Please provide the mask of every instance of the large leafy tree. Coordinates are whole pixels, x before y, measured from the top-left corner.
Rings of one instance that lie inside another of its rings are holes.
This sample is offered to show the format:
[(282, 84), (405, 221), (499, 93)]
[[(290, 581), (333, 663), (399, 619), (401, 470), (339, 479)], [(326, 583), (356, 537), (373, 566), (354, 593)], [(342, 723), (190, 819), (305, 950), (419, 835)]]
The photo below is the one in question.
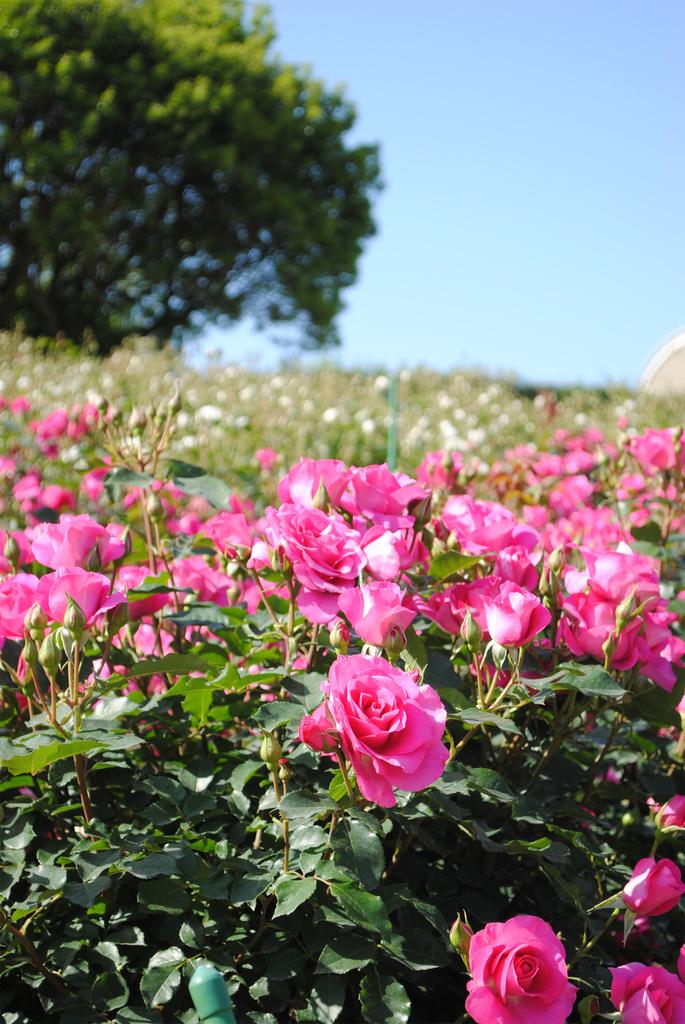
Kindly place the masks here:
[(78, 341), (91, 334), (104, 352), (130, 333), (147, 333), (164, 339), (197, 329), (209, 321), (226, 323), (250, 312), (262, 325), (283, 324), (307, 346), (336, 342), (335, 318), (341, 307), (341, 290), (354, 281), (362, 244), (374, 231), (370, 202), (379, 184), (376, 148), (347, 141), (355, 113), (340, 91), (328, 89), (303, 68), (282, 62), (273, 52), (273, 27), (264, 8), (249, 13), (241, 0), (2, 0), (0, 11), (0, 325), (22, 323), (31, 334), (63, 334)]

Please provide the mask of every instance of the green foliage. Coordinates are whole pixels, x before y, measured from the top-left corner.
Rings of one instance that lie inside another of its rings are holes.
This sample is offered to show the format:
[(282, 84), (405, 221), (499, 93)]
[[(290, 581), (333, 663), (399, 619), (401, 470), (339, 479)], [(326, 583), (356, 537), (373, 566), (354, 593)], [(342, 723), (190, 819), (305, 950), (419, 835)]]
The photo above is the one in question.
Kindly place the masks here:
[(132, 333), (150, 334), (161, 340), (195, 329), (208, 320), (231, 321), (249, 311), (263, 324), (290, 324), (299, 340), (313, 346), (337, 341), (334, 320), (341, 307), (340, 291), (354, 281), (362, 243), (374, 231), (369, 202), (378, 185), (377, 148), (346, 142), (356, 115), (342, 94), (273, 54), (274, 27), (262, 6), (249, 13), (243, 0), (101, 0), (5, 0), (0, 7), (0, 142), (6, 167), (0, 193), (0, 287), (3, 291), (0, 324), (6, 328), (21, 320), (34, 335), (62, 334), (78, 342), (90, 336), (103, 353)]

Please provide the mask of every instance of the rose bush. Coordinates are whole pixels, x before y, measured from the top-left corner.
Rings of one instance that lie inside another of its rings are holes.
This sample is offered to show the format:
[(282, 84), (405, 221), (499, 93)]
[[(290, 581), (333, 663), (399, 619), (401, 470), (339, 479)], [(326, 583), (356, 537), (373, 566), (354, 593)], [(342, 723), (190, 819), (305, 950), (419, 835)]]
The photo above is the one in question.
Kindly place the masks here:
[(576, 1024), (613, 1011), (624, 1024), (680, 1020), (683, 1014), (681, 927), (685, 741), (683, 683), (685, 584), (682, 431), (550, 430), (549, 449), (521, 442), (499, 452), (425, 449), (399, 473), (378, 460), (344, 461), (320, 445), (292, 465), (270, 437), (243, 462), (214, 475), (181, 459), (190, 422), (176, 394), (152, 407), (126, 409), (102, 398), (37, 413), (21, 395), (1, 398), (0, 723), (0, 1022), (137, 1024), (194, 1020), (186, 985), (197, 962), (208, 959), (225, 974), (239, 1019), (261, 1024), (338, 1022)]

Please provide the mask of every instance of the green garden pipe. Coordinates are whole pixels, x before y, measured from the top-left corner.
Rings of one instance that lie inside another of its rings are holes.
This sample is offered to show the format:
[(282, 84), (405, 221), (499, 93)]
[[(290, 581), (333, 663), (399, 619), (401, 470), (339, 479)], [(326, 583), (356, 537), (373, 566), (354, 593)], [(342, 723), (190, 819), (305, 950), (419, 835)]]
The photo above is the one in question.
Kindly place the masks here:
[(387, 447), (387, 464), (389, 469), (393, 472), (395, 472), (397, 465), (398, 431), (398, 383), (397, 374), (392, 374), (389, 385), (389, 403), (390, 423), (388, 432)]
[(189, 992), (198, 1015), (198, 1024), (236, 1024), (231, 1002), (223, 977), (216, 968), (206, 962), (197, 967), (189, 983)]

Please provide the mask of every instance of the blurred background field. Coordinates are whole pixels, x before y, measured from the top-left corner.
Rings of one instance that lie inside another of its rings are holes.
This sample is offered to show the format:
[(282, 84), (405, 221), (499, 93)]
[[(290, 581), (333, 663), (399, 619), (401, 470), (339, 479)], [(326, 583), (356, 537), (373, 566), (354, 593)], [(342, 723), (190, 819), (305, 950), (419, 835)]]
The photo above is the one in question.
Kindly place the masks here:
[[(284, 471), (304, 453), (313, 458), (336, 456), (357, 465), (385, 461), (390, 420), (389, 377), (386, 373), (343, 369), (322, 360), (314, 366), (290, 362), (273, 371), (262, 372), (215, 359), (200, 368), (174, 349), (159, 349), (148, 338), (131, 339), (104, 359), (69, 345), (36, 341), (17, 334), (0, 333), (0, 388), (4, 401), (26, 394), (31, 402), (29, 418), (39, 419), (61, 407), (70, 412), (103, 394), (123, 411), (152, 403), (169, 394), (178, 381), (183, 403), (173, 454), (238, 481), (256, 474), (255, 450), (271, 447), (278, 455), (277, 469)], [(658, 398), (626, 389), (542, 389), (473, 372), (440, 373), (424, 367), (398, 372), (398, 466), (411, 472), (430, 449), (457, 450), (489, 462), (517, 444), (533, 444), (540, 448), (553, 447), (557, 430), (580, 433), (589, 428), (600, 428), (612, 439), (623, 429), (666, 426), (681, 421), (682, 400)], [(83, 455), (78, 444), (61, 448), (59, 462), (76, 464)]]

